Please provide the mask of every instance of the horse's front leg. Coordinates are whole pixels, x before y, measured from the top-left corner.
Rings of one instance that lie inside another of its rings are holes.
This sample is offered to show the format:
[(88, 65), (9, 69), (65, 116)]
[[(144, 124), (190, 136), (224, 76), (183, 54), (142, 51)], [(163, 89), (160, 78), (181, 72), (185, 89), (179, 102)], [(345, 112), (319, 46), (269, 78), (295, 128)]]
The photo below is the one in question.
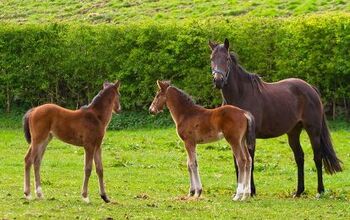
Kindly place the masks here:
[(190, 141), (186, 141), (185, 143), (185, 147), (188, 155), (187, 162), (188, 169), (190, 178), (190, 184), (191, 182), (189, 195), (197, 198), (200, 197), (200, 196), (202, 192), (202, 186), (198, 170), (198, 165), (196, 157), (196, 144)]
[(88, 192), (88, 182), (91, 174), (92, 168), (93, 159), (94, 153), (94, 148), (92, 147), (85, 147), (85, 153), (84, 170), (85, 172), (82, 190), (82, 198), (85, 202), (89, 203)]
[(111, 202), (110, 201), (105, 191), (105, 188), (103, 178), (103, 170), (102, 159), (101, 150), (102, 152), (100, 145), (96, 150), (94, 154), (94, 159), (96, 170), (96, 172), (98, 176), (99, 181), (99, 185), (100, 195), (103, 200), (107, 203)]

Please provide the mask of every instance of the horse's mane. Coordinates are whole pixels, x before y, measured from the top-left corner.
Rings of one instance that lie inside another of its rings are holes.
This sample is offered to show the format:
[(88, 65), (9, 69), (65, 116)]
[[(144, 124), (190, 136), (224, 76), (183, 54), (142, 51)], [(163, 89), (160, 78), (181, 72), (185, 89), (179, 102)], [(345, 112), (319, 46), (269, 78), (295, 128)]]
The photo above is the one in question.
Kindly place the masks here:
[(248, 72), (246, 69), (239, 64), (237, 55), (236, 54), (231, 52), (230, 55), (231, 59), (233, 62), (238, 68), (238, 74), (245, 79), (248, 79), (251, 83), (254, 89), (255, 85), (256, 87), (260, 92), (263, 85), (263, 81), (259, 75), (257, 74)]
[(93, 106), (99, 105), (104, 97), (108, 94), (111, 89), (111, 86), (108, 86), (108, 87), (100, 91), (99, 92), (92, 100), (88, 105), (85, 105), (80, 108), (82, 109), (86, 109)]
[(180, 95), (181, 100), (185, 102), (182, 104), (187, 104), (196, 105), (196, 104), (192, 97), (182, 90), (174, 86), (171, 86), (171, 88), (174, 88)]

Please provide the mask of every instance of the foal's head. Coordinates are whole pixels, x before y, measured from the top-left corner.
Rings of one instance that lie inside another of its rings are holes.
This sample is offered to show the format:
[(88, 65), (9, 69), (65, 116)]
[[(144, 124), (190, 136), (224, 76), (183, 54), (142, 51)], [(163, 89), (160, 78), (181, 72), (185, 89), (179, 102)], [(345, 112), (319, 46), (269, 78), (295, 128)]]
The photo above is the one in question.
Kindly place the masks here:
[(209, 47), (211, 48), (212, 52), (210, 57), (211, 61), (211, 66), (212, 70), (213, 80), (215, 87), (219, 89), (222, 89), (227, 82), (228, 76), (229, 76), (230, 66), (231, 62), (232, 62), (229, 50), (229, 43), (228, 39), (225, 39), (224, 44), (217, 44), (210, 41), (209, 42)]
[(103, 85), (103, 89), (106, 90), (108, 90), (107, 89), (112, 91), (112, 93), (115, 93), (114, 99), (112, 100), (113, 104), (113, 110), (116, 114), (117, 113), (121, 111), (120, 98), (119, 88), (120, 86), (120, 81), (118, 80), (114, 83), (105, 82)]
[(161, 81), (157, 80), (158, 90), (150, 107), (149, 110), (150, 113), (155, 115), (156, 114), (162, 111), (166, 103), (166, 92), (170, 85), (170, 82), (168, 81)]

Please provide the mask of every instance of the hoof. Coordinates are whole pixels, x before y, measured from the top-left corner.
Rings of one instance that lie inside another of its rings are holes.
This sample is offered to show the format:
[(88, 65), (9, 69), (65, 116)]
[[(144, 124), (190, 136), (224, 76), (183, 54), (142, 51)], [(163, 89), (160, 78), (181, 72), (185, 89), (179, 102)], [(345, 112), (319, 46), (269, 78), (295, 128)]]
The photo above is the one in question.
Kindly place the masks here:
[(90, 203), (89, 197), (82, 197), (82, 200), (86, 203)]
[(104, 201), (105, 203), (109, 203), (110, 201), (110, 199), (106, 196), (108, 195), (101, 195), (101, 197)]
[(293, 192), (293, 198), (300, 198), (302, 193), (295, 192), (294, 194)]
[(250, 198), (250, 193), (244, 193), (241, 199), (241, 201), (243, 201)]
[(232, 198), (233, 201), (237, 201), (241, 199), (243, 194), (241, 193), (237, 194)]
[(38, 187), (36, 190), (36, 195), (38, 199), (43, 199), (44, 197), (41, 187)]
[(31, 194), (29, 193), (24, 193), (24, 195), (25, 199), (30, 200), (32, 199)]
[(202, 189), (198, 189), (197, 191), (196, 189), (194, 196), (195, 198), (199, 198), (200, 197), (202, 193)]
[(194, 189), (190, 189), (188, 196), (189, 197), (191, 197), (195, 195), (195, 190)]
[(322, 198), (323, 194), (324, 193), (317, 193), (315, 197), (317, 199), (318, 199)]

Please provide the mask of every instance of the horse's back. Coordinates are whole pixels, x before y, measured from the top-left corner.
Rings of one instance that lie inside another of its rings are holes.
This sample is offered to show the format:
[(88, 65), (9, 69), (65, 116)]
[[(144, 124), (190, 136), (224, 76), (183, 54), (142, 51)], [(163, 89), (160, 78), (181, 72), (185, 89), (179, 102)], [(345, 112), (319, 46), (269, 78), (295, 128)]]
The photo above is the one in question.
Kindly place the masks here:
[(276, 137), (289, 132), (299, 122), (320, 121), (323, 112), (322, 105), (319, 95), (315, 89), (315, 88), (303, 80), (295, 78), (291, 78), (272, 83), (266, 83), (263, 88), (261, 96), (262, 102), (262, 106), (259, 112), (261, 112), (261, 119), (257, 123), (259, 136), (264, 138), (269, 137)]

